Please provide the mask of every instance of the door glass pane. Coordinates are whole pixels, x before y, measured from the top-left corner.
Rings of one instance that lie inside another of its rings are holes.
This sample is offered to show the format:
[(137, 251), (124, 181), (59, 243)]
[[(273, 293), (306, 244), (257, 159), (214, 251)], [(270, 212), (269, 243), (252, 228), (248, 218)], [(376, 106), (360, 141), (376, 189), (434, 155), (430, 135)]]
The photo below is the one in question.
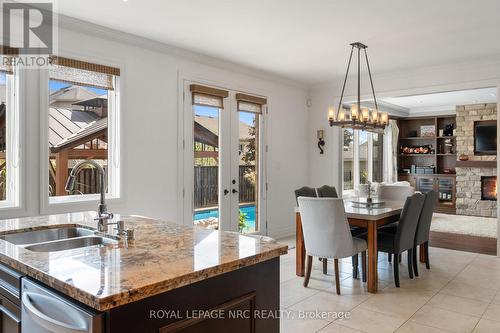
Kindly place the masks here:
[(373, 151), (372, 155), (373, 159), (372, 161), (373, 165), (372, 172), (372, 182), (383, 182), (383, 155), (382, 151), (383, 147), (383, 143), (382, 142), (383, 138), (382, 134), (376, 133), (372, 133), (373, 143)]
[(7, 80), (7, 76), (4, 72), (0, 72), (0, 201), (6, 200), (7, 179), (6, 156), (6, 146), (7, 142), (6, 135), (7, 134), (6, 129), (6, 111)]
[(194, 223), (201, 226), (214, 229), (219, 229), (219, 203), (218, 190), (219, 168), (219, 115), (220, 109), (213, 107), (194, 105), (194, 148), (194, 189), (193, 193)]
[(359, 171), (360, 169), (359, 180), (360, 184), (366, 184), (368, 181), (368, 137), (369, 133), (364, 131), (359, 131)]
[(239, 167), (239, 223), (238, 228), (240, 232), (254, 232), (259, 230), (258, 211), (259, 157), (259, 114), (248, 112), (241, 112), (240, 110), (239, 115), (238, 131)]
[(353, 152), (354, 154), (353, 147), (353, 142), (354, 138), (352, 129), (343, 129), (343, 190), (353, 190)]

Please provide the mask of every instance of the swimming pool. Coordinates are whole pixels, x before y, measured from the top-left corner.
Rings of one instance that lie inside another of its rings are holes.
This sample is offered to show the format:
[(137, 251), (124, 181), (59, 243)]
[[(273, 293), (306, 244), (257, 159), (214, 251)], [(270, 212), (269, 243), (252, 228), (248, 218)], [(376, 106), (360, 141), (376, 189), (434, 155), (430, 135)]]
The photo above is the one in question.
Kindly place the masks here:
[[(255, 219), (256, 209), (255, 205), (246, 205), (238, 207), (241, 213), (245, 214), (245, 219), (246, 227), (244, 231), (248, 232), (251, 231), (255, 231)], [(195, 212), (194, 217), (194, 222), (195, 222), (212, 218), (218, 219), (219, 214), (218, 213), (218, 209), (210, 209), (208, 210), (203, 210)]]

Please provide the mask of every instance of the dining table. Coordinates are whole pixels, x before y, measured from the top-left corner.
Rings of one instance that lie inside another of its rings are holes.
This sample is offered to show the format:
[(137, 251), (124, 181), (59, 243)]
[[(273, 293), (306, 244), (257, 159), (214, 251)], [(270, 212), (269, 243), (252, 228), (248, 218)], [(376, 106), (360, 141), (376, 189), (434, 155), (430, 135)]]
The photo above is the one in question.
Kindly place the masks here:
[[(377, 229), (382, 226), (398, 221), (405, 201), (384, 201), (374, 206), (370, 207), (365, 206), (359, 198), (344, 199), (345, 212), (348, 221), (351, 226), (361, 227), (367, 229), (367, 238), (368, 253), (367, 268), (367, 290), (371, 293), (377, 293), (378, 289), (378, 281), (377, 266), (378, 258), (377, 235)], [(300, 211), (299, 207), (295, 207), (296, 223), (296, 276), (304, 276), (305, 272), (305, 266), (306, 248), (304, 241)], [(423, 253), (422, 248), (420, 250), (420, 261), (426, 260)]]

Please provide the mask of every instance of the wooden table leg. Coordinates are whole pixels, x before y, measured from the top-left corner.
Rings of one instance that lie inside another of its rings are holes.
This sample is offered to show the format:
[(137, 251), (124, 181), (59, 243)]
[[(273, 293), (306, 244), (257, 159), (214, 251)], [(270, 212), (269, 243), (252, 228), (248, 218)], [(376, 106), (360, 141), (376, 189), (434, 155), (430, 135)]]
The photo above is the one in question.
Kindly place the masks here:
[(424, 244), (421, 244), (419, 247), (419, 259), (421, 263), (425, 263), (426, 261), (425, 249)]
[(301, 221), (301, 217), (299, 212), (296, 213), (296, 276), (305, 276), (305, 260), (306, 254), (303, 236)]
[(372, 293), (377, 293), (378, 289), (377, 259), (378, 255), (377, 240), (377, 225), (376, 221), (371, 221), (368, 224), (368, 285), (368, 291)]

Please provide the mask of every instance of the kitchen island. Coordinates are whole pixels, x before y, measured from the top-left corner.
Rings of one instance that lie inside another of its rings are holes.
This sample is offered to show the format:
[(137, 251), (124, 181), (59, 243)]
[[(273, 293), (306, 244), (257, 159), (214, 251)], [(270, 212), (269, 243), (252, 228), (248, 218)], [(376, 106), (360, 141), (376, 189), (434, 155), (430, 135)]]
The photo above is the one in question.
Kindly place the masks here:
[(115, 239), (115, 243), (76, 248), (51, 252), (31, 251), (29, 246), (20, 246), (8, 242), (8, 234), (52, 228), (71, 227), (95, 229), (95, 213), (91, 212), (76, 213), (5, 220), (0, 222), (0, 262), (5, 266), (28, 277), (77, 302), (102, 314), (105, 322), (103, 332), (214, 332), (227, 331), (256, 332), (279, 332), (279, 256), (287, 253), (287, 247), (269, 238), (179, 225), (174, 223), (135, 216), (115, 216), (124, 222), (126, 228), (134, 229), (134, 239), (115, 238), (117, 232), (110, 226), (106, 234)]

